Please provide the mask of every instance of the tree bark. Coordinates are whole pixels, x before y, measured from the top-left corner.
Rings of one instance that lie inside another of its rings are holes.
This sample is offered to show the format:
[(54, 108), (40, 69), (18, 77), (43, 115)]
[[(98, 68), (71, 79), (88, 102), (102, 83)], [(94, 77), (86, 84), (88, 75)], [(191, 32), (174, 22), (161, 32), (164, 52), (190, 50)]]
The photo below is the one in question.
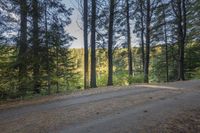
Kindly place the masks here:
[(149, 83), (149, 64), (150, 50), (150, 30), (151, 16), (150, 12), (151, 10), (150, 0), (147, 0), (147, 8), (146, 23), (146, 57), (145, 62), (144, 77), (144, 81), (145, 83)]
[(178, 16), (178, 37), (179, 53), (179, 61), (178, 76), (178, 80), (183, 80), (185, 79), (184, 74), (184, 52), (186, 31), (186, 13), (185, 4), (185, 0), (177, 0)]
[[(56, 74), (58, 80), (59, 78), (59, 40), (57, 40), (56, 51)], [(56, 93), (59, 93), (59, 83), (57, 79), (56, 84)], [(58, 39), (60, 39), (59, 36)]]
[(126, 17), (127, 23), (127, 37), (128, 51), (128, 62), (129, 76), (133, 76), (133, 72), (132, 57), (131, 41), (130, 28), (130, 20), (129, 5), (129, 0), (126, 0), (126, 4), (127, 8), (126, 12), (128, 13), (126, 13), (127, 17), (126, 15), (127, 19)]
[(19, 87), (20, 93), (25, 94), (26, 90), (26, 85), (25, 80), (27, 80), (27, 57), (26, 59), (27, 54), (27, 50), (28, 46), (27, 41), (27, 14), (28, 10), (27, 5), (27, 1), (25, 0), (21, 0), (19, 1), (20, 7), (20, 17), (21, 21), (20, 26), (20, 38), (19, 51), (18, 55), (19, 61), (20, 62), (19, 65)]
[(96, 27), (95, 29), (96, 25), (96, 1), (94, 0), (92, 0), (92, 13), (91, 28), (91, 71), (90, 84), (91, 88), (95, 88), (97, 87), (96, 82), (96, 40), (95, 42), (96, 34)]
[(110, 0), (110, 9), (109, 24), (109, 29), (108, 34), (109, 38), (108, 39), (108, 81), (107, 85), (109, 86), (113, 85), (113, 30), (114, 16), (114, 12), (115, 0)]
[(166, 68), (166, 82), (169, 82), (169, 68), (168, 53), (168, 44), (167, 29), (166, 14), (165, 8), (163, 6), (163, 12), (164, 26), (164, 31), (165, 45), (165, 54)]
[(185, 4), (186, 0), (182, 0), (182, 4), (183, 14), (183, 35), (182, 39), (183, 37), (182, 42), (181, 51), (180, 55), (181, 53), (181, 59), (180, 57), (181, 61), (181, 65), (182, 67), (180, 69), (181, 74), (180, 75), (180, 80), (185, 80), (185, 68), (184, 63), (185, 59), (184, 55), (185, 51), (186, 40), (187, 28), (187, 17), (186, 6), (186, 2)]
[(84, 0), (84, 89), (87, 89), (89, 87), (88, 78), (88, 0)]
[(50, 96), (51, 90), (51, 78), (50, 71), (49, 56), (49, 49), (48, 34), (48, 30), (47, 15), (47, 2), (45, 2), (45, 40), (46, 50), (46, 54), (47, 58), (46, 56), (47, 60), (46, 61), (47, 65), (46, 63), (47, 67), (47, 76), (48, 74), (47, 81), (47, 85), (48, 93)]
[(40, 93), (40, 80), (39, 82), (40, 78), (40, 64), (39, 49), (40, 51), (39, 44), (40, 44), (39, 39), (39, 28), (38, 24), (39, 20), (39, 15), (38, 0), (32, 0), (32, 11), (33, 27), (33, 63), (34, 61), (33, 68), (33, 72), (34, 88), (34, 92), (36, 93)]
[(142, 62), (143, 74), (144, 72), (145, 68), (144, 70), (145, 62), (145, 57), (144, 42), (144, 17), (143, 6), (143, 2), (144, 1), (140, 0), (140, 9), (141, 21), (140, 19), (141, 23), (141, 52)]

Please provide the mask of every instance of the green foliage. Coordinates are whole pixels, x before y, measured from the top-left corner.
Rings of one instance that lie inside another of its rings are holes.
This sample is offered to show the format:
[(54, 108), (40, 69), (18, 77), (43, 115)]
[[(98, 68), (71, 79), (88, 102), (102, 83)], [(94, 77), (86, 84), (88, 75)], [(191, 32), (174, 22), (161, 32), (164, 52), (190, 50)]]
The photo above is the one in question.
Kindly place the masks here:
[(0, 48), (0, 89), (1, 99), (3, 99), (8, 98), (6, 97), (12, 98), (16, 97), (17, 93), (16, 84), (17, 86), (16, 74), (15, 70), (11, 68), (11, 65), (14, 60), (13, 61), (14, 51), (15, 51), (12, 47), (2, 46)]
[(166, 81), (166, 69), (165, 58), (165, 54), (164, 47), (160, 46), (156, 47), (155, 46), (153, 50), (152, 48), (151, 61), (150, 76), (150, 82), (162, 82)]
[[(28, 77), (22, 81), (20, 82), (19, 81), (17, 65), (16, 58), (16, 54), (17, 52), (15, 47), (1, 46), (0, 49), (0, 79), (0, 99), (8, 99), (19, 98), (23, 95), (23, 98), (29, 98), (33, 96), (33, 82), (32, 71), (30, 65), (28, 68)], [(59, 92), (62, 92), (67, 91), (73, 89), (78, 89), (82, 88), (83, 84), (80, 81), (81, 78), (79, 70), (78, 70), (75, 62), (75, 58), (79, 58), (72, 55), (72, 51), (70, 49), (66, 48), (62, 48), (61, 51), (59, 58), (59, 66), (58, 71), (59, 69), (59, 75), (57, 75), (56, 70), (57, 70), (55, 66), (56, 61), (52, 62), (51, 63), (51, 90), (52, 94), (57, 92), (56, 83), (59, 83)], [(48, 75), (46, 74), (45, 67), (45, 63), (41, 65), (40, 79), (41, 87), (40, 89), (41, 91), (39, 95), (47, 95), (47, 81)], [(19, 86), (21, 82), (22, 82), (24, 87), (26, 87), (26, 89), (24, 93), (19, 90)]]
[(200, 50), (199, 43), (190, 43), (192, 44), (188, 44), (186, 48), (185, 56), (185, 60), (186, 74), (186, 78), (189, 79), (197, 78), (199, 77), (198, 72), (199, 74), (200, 64)]
[(113, 77), (113, 81), (114, 85), (125, 86), (123, 85), (128, 85), (128, 79), (127, 81), (128, 77), (128, 72), (126, 72), (126, 73), (122, 71), (122, 72), (115, 73)]
[(143, 83), (144, 82), (143, 75), (136, 75), (134, 76), (129, 76), (128, 79), (128, 83), (130, 84), (139, 83)]
[(192, 78), (195, 79), (200, 79), (200, 67), (199, 67), (197, 68), (196, 68), (192, 74)]
[[(59, 48), (58, 60), (57, 61), (56, 54), (56, 47), (51, 47), (50, 51), (52, 60), (50, 64), (51, 68), (51, 93), (62, 93), (77, 90), (83, 88), (83, 49), (72, 49), (64, 47)], [(16, 52), (14, 47), (6, 47), (1, 47), (0, 53), (1, 57), (0, 64), (0, 85), (1, 99), (12, 98), (20, 98), (21, 95), (18, 89), (19, 84), (18, 79), (18, 70), (13, 66), (15, 66)], [(132, 84), (139, 83), (143, 83), (143, 77), (140, 56), (139, 48), (134, 48), (133, 51), (134, 58), (133, 60), (134, 64), (133, 68), (134, 72), (134, 76), (128, 77), (127, 57), (126, 49), (116, 49), (114, 55), (114, 72), (113, 77), (114, 85), (119, 85), (119, 86)], [(163, 45), (152, 48), (151, 54), (150, 65), (150, 82), (166, 82), (165, 53)], [(186, 66), (186, 73), (187, 79), (199, 79), (200, 71), (200, 63), (199, 59), (200, 55), (198, 44), (194, 43), (186, 47), (186, 58), (185, 62)], [(108, 77), (107, 72), (107, 56), (106, 58), (107, 51), (101, 49), (97, 49), (97, 86), (106, 86)], [(177, 74), (177, 63), (174, 59), (177, 50), (176, 47), (169, 47), (169, 75), (170, 81), (174, 81)], [(45, 70), (45, 64), (43, 64), (41, 74), (41, 93), (38, 95), (47, 95), (47, 80), (48, 76)], [(25, 98), (29, 98), (33, 97), (33, 89), (32, 75), (30, 67), (28, 67), (28, 74), (29, 79), (27, 79), (27, 87), (26, 94)], [(56, 65), (58, 61), (58, 64), (58, 76), (56, 72), (57, 70)], [(58, 82), (58, 88), (56, 87)]]
[(97, 86), (106, 86), (107, 82), (108, 76), (107, 74), (101, 74), (97, 79)]

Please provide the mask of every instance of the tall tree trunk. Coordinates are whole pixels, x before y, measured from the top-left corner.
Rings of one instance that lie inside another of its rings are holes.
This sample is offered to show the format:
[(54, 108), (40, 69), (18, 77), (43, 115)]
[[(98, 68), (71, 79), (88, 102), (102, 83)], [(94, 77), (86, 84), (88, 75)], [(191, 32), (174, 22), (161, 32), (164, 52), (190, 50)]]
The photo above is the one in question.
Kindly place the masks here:
[(38, 0), (32, 0), (32, 11), (33, 27), (33, 63), (34, 61), (33, 68), (33, 72), (34, 88), (34, 92), (36, 93), (40, 93), (40, 74), (39, 76), (40, 72), (40, 64), (39, 49), (40, 51), (39, 44), (40, 44), (39, 39), (39, 28), (38, 24), (39, 20), (39, 15)]
[(27, 1), (25, 0), (21, 0), (19, 1), (20, 3), (20, 17), (21, 21), (20, 28), (20, 37), (19, 52), (18, 56), (20, 64), (19, 62), (19, 80), (20, 84), (19, 88), (20, 90), (20, 94), (21, 92), (23, 96), (24, 95), (26, 91), (26, 85), (25, 81), (27, 77), (27, 59), (26, 57), (28, 44), (27, 43), (27, 14), (28, 10), (27, 5)]
[(109, 86), (113, 85), (113, 30), (114, 16), (114, 12), (115, 0), (110, 0), (110, 10), (109, 23), (109, 27), (108, 36), (109, 34), (108, 43), (108, 81), (107, 85)]
[(84, 0), (84, 89), (87, 89), (89, 87), (88, 78), (88, 0)]
[(146, 23), (146, 57), (145, 62), (144, 77), (144, 82), (147, 83), (149, 82), (149, 64), (150, 50), (150, 30), (151, 16), (151, 12), (150, 14), (151, 10), (151, 7), (150, 0), (147, 0), (147, 8)]
[(143, 4), (143, 0), (140, 0), (140, 13), (141, 17), (140, 15), (141, 19), (140, 22), (141, 20), (141, 52), (142, 62), (143, 74), (144, 72), (145, 61), (145, 57), (144, 42), (144, 19)]
[(179, 61), (178, 76), (178, 80), (182, 80), (186, 79), (184, 77), (184, 49), (185, 41), (186, 21), (186, 15), (185, 4), (185, 0), (179, 0), (177, 1), (178, 15), (178, 37), (179, 53)]
[(47, 60), (46, 61), (47, 65), (46, 63), (47, 67), (47, 77), (48, 75), (47, 80), (48, 80), (47, 83), (48, 94), (52, 93), (51, 92), (50, 88), (51, 90), (51, 78), (50, 75), (51, 77), (50, 72), (49, 55), (49, 50), (48, 35), (48, 30), (47, 15), (47, 2), (45, 2), (45, 40), (46, 50), (46, 54), (47, 58), (46, 56)]
[(185, 80), (185, 73), (184, 75), (185, 72), (184, 67), (184, 63), (185, 57), (184, 56), (185, 50), (186, 40), (187, 26), (187, 19), (186, 4), (186, 0), (182, 0), (182, 4), (183, 16), (183, 36), (182, 34), (183, 38), (182, 36), (183, 40), (182, 38), (181, 53), (180, 51), (181, 59), (180, 57), (181, 61), (181, 64), (180, 73), (181, 71), (180, 76), (180, 80)]
[(97, 87), (96, 84), (96, 39), (95, 41), (96, 35), (96, 27), (95, 29), (96, 25), (96, 1), (94, 0), (92, 0), (92, 13), (91, 28), (91, 71), (90, 84), (91, 88), (93, 88)]
[(165, 11), (166, 13), (165, 8), (163, 4), (163, 12), (164, 26), (164, 31), (165, 45), (165, 54), (166, 68), (166, 82), (169, 82), (169, 68), (168, 53), (168, 44), (167, 29), (166, 15)]
[(130, 29), (130, 21), (129, 6), (129, 0), (126, 0), (127, 11), (126, 9), (127, 13), (126, 12), (127, 17), (126, 15), (127, 19), (126, 17), (127, 23), (127, 36), (128, 50), (128, 64), (129, 72), (129, 76), (132, 76), (133, 75), (133, 71), (132, 58), (131, 40)]

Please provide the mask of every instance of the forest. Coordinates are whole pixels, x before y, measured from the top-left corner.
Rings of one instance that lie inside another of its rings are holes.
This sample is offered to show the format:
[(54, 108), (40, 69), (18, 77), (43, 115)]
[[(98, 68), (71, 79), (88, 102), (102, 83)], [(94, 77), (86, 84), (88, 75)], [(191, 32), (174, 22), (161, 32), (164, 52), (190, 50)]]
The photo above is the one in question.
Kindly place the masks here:
[[(36, 96), (56, 94), (105, 86), (121, 86), (140, 83), (160, 83), (196, 79), (200, 79), (200, 0), (70, 0), (77, 4), (76, 9), (65, 4), (64, 0), (0, 0), (0, 100), (23, 98), (30, 98)], [(81, 16), (79, 24), (84, 36), (82, 42), (83, 47), (79, 48), (73, 48), (73, 43), (78, 37), (71, 35), (71, 31), (65, 29), (74, 21), (71, 17), (77, 9)]]

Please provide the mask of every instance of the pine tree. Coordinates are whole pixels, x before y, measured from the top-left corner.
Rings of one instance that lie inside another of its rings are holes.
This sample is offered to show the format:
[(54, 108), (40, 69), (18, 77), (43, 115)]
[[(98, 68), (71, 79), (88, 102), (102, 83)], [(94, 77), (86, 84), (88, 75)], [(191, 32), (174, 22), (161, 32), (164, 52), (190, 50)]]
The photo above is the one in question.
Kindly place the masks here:
[(84, 88), (87, 89), (89, 85), (88, 80), (88, 0), (84, 0)]
[(146, 42), (146, 52), (145, 56), (146, 54), (144, 69), (144, 82), (147, 83), (149, 82), (149, 66), (150, 50), (150, 44), (151, 42), (150, 37), (151, 39), (150, 34), (151, 30), (150, 26), (151, 22), (151, 5), (150, 0), (147, 0), (146, 7), (147, 8), (146, 11), (146, 38), (145, 36)]
[(176, 1), (172, 1), (171, 3), (173, 11), (176, 17), (176, 21), (177, 35), (178, 49), (179, 57), (178, 62), (179, 60), (178, 67), (178, 80), (183, 80), (185, 79), (184, 72), (185, 74), (184, 61), (184, 54), (186, 41), (187, 27), (187, 15), (186, 4), (186, 0), (174, 0)]
[(39, 8), (39, 4), (38, 0), (32, 0), (32, 13), (33, 29), (32, 33), (33, 47), (33, 78), (34, 82), (33, 80), (34, 92), (36, 93), (40, 93), (40, 89), (41, 85), (40, 80), (40, 54), (39, 56), (40, 51), (40, 47), (39, 32), (39, 19), (40, 15)]
[(115, 0), (110, 0), (110, 9), (109, 14), (110, 12), (109, 21), (109, 26), (108, 37), (109, 35), (108, 42), (108, 65), (109, 63), (108, 68), (108, 82), (107, 84), (108, 86), (113, 85), (113, 32), (114, 16)]
[(28, 46), (27, 37), (27, 20), (28, 8), (27, 1), (25, 0), (21, 0), (19, 1), (20, 9), (20, 17), (21, 21), (20, 28), (20, 35), (19, 48), (18, 59), (19, 65), (18, 63), (19, 69), (19, 80), (20, 84), (19, 89), (21, 94), (24, 95), (25, 95), (26, 90), (27, 92), (26, 88), (27, 82), (26, 84), (27, 76), (27, 50)]
[(92, 0), (92, 11), (91, 26), (91, 69), (90, 74), (91, 72), (90, 81), (90, 87), (93, 88), (97, 87), (96, 82), (96, 1)]
[(129, 0), (126, 0), (126, 13), (127, 27), (127, 37), (128, 51), (128, 62), (129, 76), (132, 76), (133, 75), (133, 71), (132, 58), (132, 50), (131, 41), (130, 26), (130, 10), (129, 12), (130, 6), (129, 8), (130, 4), (129, 6)]

